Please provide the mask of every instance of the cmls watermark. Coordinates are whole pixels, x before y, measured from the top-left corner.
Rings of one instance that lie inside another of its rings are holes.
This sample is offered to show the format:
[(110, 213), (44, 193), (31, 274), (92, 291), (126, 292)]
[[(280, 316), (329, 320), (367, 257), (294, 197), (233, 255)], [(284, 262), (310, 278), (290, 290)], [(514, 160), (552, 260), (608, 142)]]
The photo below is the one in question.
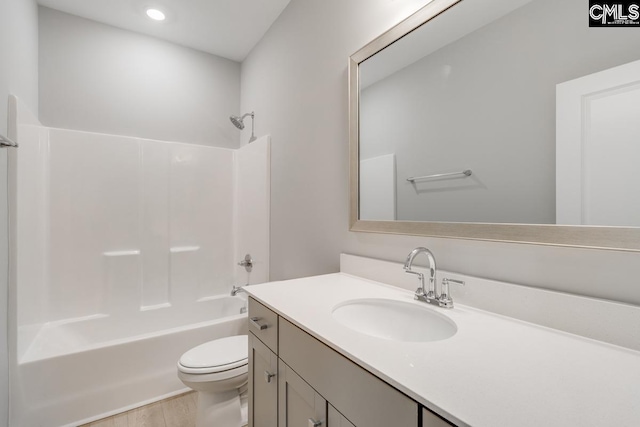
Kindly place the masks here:
[(636, 26), (640, 27), (640, 1), (627, 1), (607, 2), (590, 0), (589, 17), (589, 27), (621, 27)]

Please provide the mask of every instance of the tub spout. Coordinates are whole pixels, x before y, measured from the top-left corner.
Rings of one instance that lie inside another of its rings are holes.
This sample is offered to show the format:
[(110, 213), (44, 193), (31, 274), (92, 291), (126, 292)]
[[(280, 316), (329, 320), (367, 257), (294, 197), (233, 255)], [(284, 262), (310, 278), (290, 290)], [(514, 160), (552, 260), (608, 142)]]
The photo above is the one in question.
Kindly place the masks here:
[(241, 286), (239, 286), (233, 285), (231, 292), (231, 296), (235, 296), (239, 293), (244, 292), (246, 291), (242, 288), (247, 285)]

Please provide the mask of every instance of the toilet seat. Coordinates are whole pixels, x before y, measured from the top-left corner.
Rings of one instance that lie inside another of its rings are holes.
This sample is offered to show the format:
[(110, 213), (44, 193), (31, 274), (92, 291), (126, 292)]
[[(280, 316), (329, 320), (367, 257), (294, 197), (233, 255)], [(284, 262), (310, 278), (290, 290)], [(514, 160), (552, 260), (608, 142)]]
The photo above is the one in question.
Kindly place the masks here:
[(248, 372), (248, 339), (247, 335), (240, 335), (238, 336), (227, 337), (205, 343), (190, 350), (183, 354), (178, 363), (178, 371), (187, 374), (202, 375), (215, 374), (223, 374), (219, 376), (228, 378)]
[(205, 373), (186, 373), (180, 365), (178, 367), (178, 376), (183, 382), (198, 383), (220, 382), (235, 379), (233, 378), (247, 377), (248, 371), (248, 364), (232, 369), (220, 372)]

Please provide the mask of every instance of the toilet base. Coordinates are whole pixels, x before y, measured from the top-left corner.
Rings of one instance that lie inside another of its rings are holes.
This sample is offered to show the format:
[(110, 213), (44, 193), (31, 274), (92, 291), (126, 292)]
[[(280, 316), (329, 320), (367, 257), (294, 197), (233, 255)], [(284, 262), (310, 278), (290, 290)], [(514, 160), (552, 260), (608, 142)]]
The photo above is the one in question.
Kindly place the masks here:
[(241, 409), (241, 426), (245, 427), (246, 426), (248, 425), (248, 389), (243, 395), (242, 393), (240, 397)]
[(196, 419), (196, 427), (210, 427), (215, 426), (242, 427), (247, 424), (247, 420), (242, 420), (241, 399), (237, 389), (231, 391), (214, 393), (198, 392), (198, 397)]

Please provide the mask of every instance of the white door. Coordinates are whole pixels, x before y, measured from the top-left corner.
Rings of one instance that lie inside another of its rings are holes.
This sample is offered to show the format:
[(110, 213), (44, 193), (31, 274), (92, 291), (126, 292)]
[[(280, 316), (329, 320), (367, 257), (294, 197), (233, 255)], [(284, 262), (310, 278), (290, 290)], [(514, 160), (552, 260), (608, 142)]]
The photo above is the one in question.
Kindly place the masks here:
[(557, 224), (579, 225), (640, 226), (640, 60), (557, 85), (556, 193)]

